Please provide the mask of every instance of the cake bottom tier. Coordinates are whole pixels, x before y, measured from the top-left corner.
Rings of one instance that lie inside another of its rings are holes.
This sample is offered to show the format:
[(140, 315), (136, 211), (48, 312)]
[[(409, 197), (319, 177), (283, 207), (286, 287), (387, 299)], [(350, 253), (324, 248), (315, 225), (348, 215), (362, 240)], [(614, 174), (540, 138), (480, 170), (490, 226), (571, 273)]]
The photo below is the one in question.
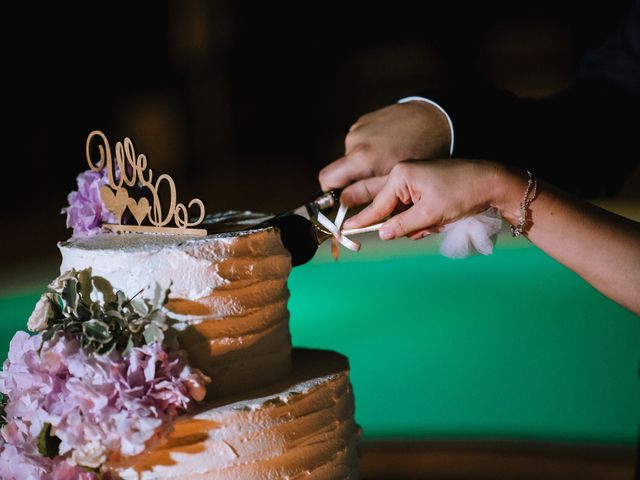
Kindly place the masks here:
[(337, 480), (358, 478), (356, 445), (361, 431), (354, 421), (354, 399), (349, 378), (348, 358), (334, 352), (302, 349), (294, 349), (292, 355), (293, 369), (286, 378), (268, 387), (201, 405), (201, 409), (176, 421), (174, 431), (163, 446), (130, 459), (129, 465), (114, 466), (124, 480), (177, 479), (201, 480), (208, 479), (290, 479)]

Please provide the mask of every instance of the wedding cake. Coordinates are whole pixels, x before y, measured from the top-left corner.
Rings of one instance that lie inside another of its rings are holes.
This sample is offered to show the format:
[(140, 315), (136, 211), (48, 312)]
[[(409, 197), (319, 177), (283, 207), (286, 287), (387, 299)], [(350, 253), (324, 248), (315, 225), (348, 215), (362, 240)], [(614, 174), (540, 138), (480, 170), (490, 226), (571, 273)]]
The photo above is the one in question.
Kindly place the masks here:
[[(144, 155), (136, 155), (130, 139), (115, 144), (115, 158), (104, 133), (95, 130), (88, 136), (86, 153), (90, 169), (77, 176), (78, 190), (69, 194), (69, 206), (63, 210), (74, 236), (58, 245), (62, 256), (60, 274), (42, 295), (26, 324), (32, 335), (20, 330), (14, 336), (0, 374), (0, 478), (4, 480), (299, 479), (358, 479), (356, 445), (361, 431), (354, 421), (354, 402), (347, 358), (332, 351), (292, 349), (287, 304), (291, 256), (283, 245), (278, 228), (265, 227), (215, 234), (196, 228), (205, 217), (203, 203), (196, 198), (185, 204), (177, 203), (174, 181), (167, 175), (155, 176)], [(162, 208), (159, 191), (169, 190), (169, 209)]]
[(199, 239), (188, 239), (178, 236), (153, 236), (134, 234), (104, 234), (60, 243), (62, 255), (61, 271), (90, 268), (93, 275), (103, 278), (130, 297), (143, 290), (142, 295), (149, 295), (155, 283), (170, 289), (167, 310), (192, 366), (198, 368), (212, 379), (208, 389), (207, 404), (198, 406), (198, 412), (175, 421), (175, 429), (164, 446), (132, 458), (117, 469), (123, 479), (161, 479), (168, 478), (201, 479), (280, 479), (284, 478), (357, 479), (356, 446), (359, 431), (353, 419), (354, 405), (346, 358), (332, 352), (290, 348), (287, 278), (291, 268), (289, 253), (283, 247), (277, 230), (270, 228), (239, 233), (212, 235)]
[[(100, 466), (105, 478), (140, 479), (357, 479), (356, 445), (360, 431), (354, 420), (354, 400), (349, 379), (349, 367), (346, 357), (330, 351), (292, 349), (290, 342), (287, 280), (291, 267), (289, 253), (283, 248), (277, 229), (267, 228), (236, 233), (212, 235), (201, 238), (165, 235), (117, 234), (109, 233), (73, 239), (59, 244), (62, 258), (60, 283), (72, 272), (88, 272), (94, 283), (119, 291), (127, 298), (152, 298), (158, 289), (170, 292), (164, 306), (170, 327), (188, 356), (190, 367), (210, 378), (205, 398), (172, 421), (170, 432), (162, 442), (139, 446), (135, 455), (103, 453)], [(45, 464), (42, 476), (2, 478), (78, 478), (82, 477), (48, 476)], [(6, 368), (4, 382), (14, 381), (11, 368)], [(82, 467), (86, 452), (74, 461)]]

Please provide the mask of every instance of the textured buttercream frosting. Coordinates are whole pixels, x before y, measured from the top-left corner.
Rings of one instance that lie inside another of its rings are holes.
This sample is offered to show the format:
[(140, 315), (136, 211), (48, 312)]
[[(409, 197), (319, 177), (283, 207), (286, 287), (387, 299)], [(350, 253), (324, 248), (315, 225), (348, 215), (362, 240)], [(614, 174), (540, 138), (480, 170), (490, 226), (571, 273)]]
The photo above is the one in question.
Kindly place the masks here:
[(291, 368), (287, 278), (291, 268), (290, 254), (283, 246), (277, 229), (268, 228), (237, 233), (218, 234), (200, 238), (171, 235), (105, 234), (69, 240), (58, 245), (62, 254), (61, 272), (91, 268), (93, 276), (103, 277), (115, 288), (121, 290), (130, 297), (143, 290), (142, 296), (151, 296), (156, 284), (170, 289), (169, 301), (166, 306), (169, 315), (174, 321), (182, 347), (188, 351), (190, 363), (212, 377), (210, 392), (215, 396), (239, 392), (277, 380), (287, 374)]
[(218, 400), (202, 408), (199, 412), (183, 417), (176, 422), (174, 431), (165, 445), (130, 459), (128, 465), (116, 466), (120, 475), (126, 480), (176, 479), (193, 480), (216, 479), (274, 480), (289, 479), (338, 480), (357, 479), (357, 461), (356, 444), (361, 432), (353, 420), (354, 400), (349, 380), (348, 363), (345, 357), (334, 352), (298, 349), (293, 351), (293, 370), (285, 379), (259, 390)]

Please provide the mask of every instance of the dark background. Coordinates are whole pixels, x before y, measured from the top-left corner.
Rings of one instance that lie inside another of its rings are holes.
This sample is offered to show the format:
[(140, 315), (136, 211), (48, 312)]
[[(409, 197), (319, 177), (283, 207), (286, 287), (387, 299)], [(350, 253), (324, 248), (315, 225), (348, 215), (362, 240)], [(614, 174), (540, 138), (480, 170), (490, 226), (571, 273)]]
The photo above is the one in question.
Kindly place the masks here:
[(49, 3), (3, 7), (6, 39), (4, 60), (5, 94), (4, 186), (2, 196), (2, 224), (23, 231), (25, 240), (18, 252), (1, 248), (3, 266), (56, 253), (55, 242), (70, 236), (58, 211), (66, 205), (66, 194), (75, 188), (75, 175), (87, 167), (84, 155), (85, 137), (93, 128), (105, 131), (112, 144), (130, 135), (139, 151), (147, 154), (154, 169), (174, 175), (180, 200), (201, 197), (210, 212), (232, 208), (275, 211), (295, 206), (318, 189), (317, 170), (342, 154), (344, 135), (360, 115), (425, 89), (444, 87), (464, 81), (486, 81), (524, 96), (539, 97), (555, 93), (570, 84), (583, 51), (599, 45), (625, 14), (629, 5), (627, 0), (507, 2), (491, 0), (480, 2), (267, 2), (176, 0), (148, 2)]

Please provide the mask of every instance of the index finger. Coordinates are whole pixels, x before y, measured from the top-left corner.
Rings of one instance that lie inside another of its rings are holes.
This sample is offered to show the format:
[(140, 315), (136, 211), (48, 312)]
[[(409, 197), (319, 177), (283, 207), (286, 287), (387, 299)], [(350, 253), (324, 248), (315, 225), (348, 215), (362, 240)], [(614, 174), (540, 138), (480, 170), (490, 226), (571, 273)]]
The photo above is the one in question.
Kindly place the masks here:
[(340, 198), (341, 203), (349, 207), (364, 205), (372, 202), (375, 197), (383, 187), (387, 180), (388, 176), (389, 175), (381, 177), (373, 177), (358, 181), (345, 188), (342, 192)]
[(365, 157), (366, 153), (364, 148), (356, 148), (344, 156), (336, 160), (321, 170), (319, 174), (319, 180), (322, 190), (325, 191), (338, 188), (342, 188), (355, 181), (376, 176), (368, 165)]
[(394, 188), (391, 182), (387, 181), (375, 198), (372, 203), (360, 212), (349, 219), (345, 222), (344, 227), (351, 229), (372, 225), (379, 222), (391, 214), (397, 206), (399, 201), (394, 192)]

